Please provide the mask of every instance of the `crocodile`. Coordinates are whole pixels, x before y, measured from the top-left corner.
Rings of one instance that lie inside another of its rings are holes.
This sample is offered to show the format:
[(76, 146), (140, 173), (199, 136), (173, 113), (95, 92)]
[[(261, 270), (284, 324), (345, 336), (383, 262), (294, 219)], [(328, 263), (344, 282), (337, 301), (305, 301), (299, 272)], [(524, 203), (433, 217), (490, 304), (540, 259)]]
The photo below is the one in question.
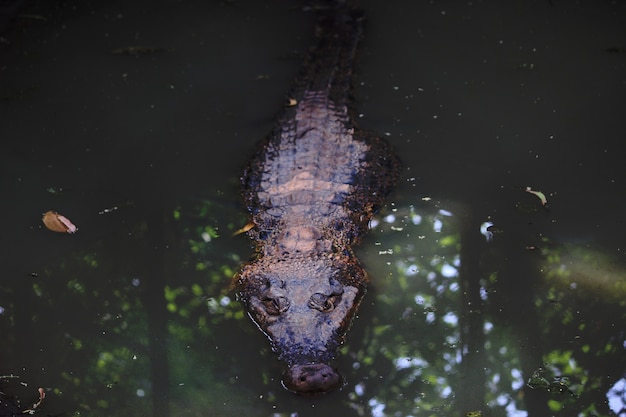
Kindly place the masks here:
[(358, 127), (352, 110), (351, 77), (357, 46), (363, 34), (363, 13), (345, 2), (335, 0), (318, 9), (314, 43), (307, 55), (273, 131), (260, 146), (242, 175), (242, 194), (252, 220), (248, 234), (255, 244), (255, 254), (249, 262), (243, 265), (234, 279), (235, 290), (249, 316), (269, 339), (273, 350), (286, 365), (281, 384), (290, 391), (301, 394), (325, 393), (344, 386), (344, 379), (332, 364), (365, 292), (368, 276), (351, 249), (367, 231), (371, 217), (382, 205), (396, 183), (399, 162), (386, 141)]

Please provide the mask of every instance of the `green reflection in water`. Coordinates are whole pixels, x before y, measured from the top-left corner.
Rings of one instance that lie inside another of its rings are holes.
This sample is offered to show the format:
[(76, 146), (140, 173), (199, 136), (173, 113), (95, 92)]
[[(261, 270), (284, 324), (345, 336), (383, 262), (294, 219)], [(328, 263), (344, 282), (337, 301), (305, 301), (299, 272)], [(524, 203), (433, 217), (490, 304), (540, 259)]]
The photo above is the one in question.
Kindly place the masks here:
[[(400, 415), (511, 415), (516, 410), (547, 410), (554, 415), (609, 415), (606, 394), (623, 373), (624, 281), (623, 266), (585, 247), (553, 244), (544, 239), (531, 249), (505, 229), (488, 243), (478, 231), (481, 221), (463, 213), (441, 211), (434, 202), (399, 206), (380, 217), (358, 252), (372, 278), (372, 285), (337, 363), (349, 381), (341, 392), (307, 400), (288, 393), (279, 387), (281, 369), (265, 340), (247, 319), (229, 289), (232, 276), (250, 251), (246, 236), (230, 236), (247, 221), (241, 214), (208, 200), (168, 209), (150, 221), (128, 212), (129, 230), (96, 239), (36, 268), (38, 273), (10, 284), (0, 284), (2, 300), (3, 374), (14, 373), (31, 386), (46, 386), (45, 410), (79, 416), (102, 415), (156, 415), (201, 416), (209, 412), (226, 416), (318, 415), (325, 412), (359, 416)], [(19, 391), (17, 384), (3, 379), (4, 392), (16, 392), (26, 405), (34, 393)], [(158, 399), (168, 407), (153, 412)], [(471, 243), (475, 251), (465, 254)]]

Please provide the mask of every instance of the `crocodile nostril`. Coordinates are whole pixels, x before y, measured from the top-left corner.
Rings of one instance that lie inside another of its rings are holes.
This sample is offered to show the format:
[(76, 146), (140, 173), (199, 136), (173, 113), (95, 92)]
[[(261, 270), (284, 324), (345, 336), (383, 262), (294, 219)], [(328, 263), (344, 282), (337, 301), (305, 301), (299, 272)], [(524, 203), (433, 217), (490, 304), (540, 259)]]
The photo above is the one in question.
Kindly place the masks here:
[(289, 309), (290, 303), (287, 298), (282, 296), (267, 298), (262, 301), (268, 314), (273, 315), (278, 315), (285, 312)]
[(337, 296), (333, 295), (334, 296), (328, 296), (324, 294), (320, 293), (314, 293), (310, 298), (308, 302), (308, 306), (313, 309), (315, 309), (324, 312), (330, 311), (334, 308), (337, 301)]

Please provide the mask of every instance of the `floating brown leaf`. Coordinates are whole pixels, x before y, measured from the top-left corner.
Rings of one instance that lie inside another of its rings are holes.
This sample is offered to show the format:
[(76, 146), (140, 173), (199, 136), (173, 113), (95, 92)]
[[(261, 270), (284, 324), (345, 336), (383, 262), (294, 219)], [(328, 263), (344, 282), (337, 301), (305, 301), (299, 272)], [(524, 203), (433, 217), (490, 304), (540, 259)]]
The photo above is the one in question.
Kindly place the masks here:
[(42, 220), (45, 226), (50, 230), (57, 232), (63, 232), (73, 234), (78, 230), (76, 226), (68, 219), (64, 216), (54, 211), (49, 211), (44, 214)]

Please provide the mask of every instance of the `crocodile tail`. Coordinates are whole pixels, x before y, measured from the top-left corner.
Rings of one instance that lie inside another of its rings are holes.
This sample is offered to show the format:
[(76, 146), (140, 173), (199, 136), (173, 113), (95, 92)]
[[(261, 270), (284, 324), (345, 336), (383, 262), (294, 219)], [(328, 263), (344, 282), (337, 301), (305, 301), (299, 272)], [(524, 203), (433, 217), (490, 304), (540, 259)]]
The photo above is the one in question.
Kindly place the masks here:
[(358, 43), (361, 39), (363, 33), (364, 15), (361, 11), (351, 6), (348, 1), (332, 0), (315, 7), (317, 14), (317, 20), (315, 32), (316, 42), (309, 50), (302, 66), (291, 93), (291, 97), (298, 100), (308, 91), (327, 92), (328, 97), (337, 105), (347, 104), (349, 102), (352, 70)]

